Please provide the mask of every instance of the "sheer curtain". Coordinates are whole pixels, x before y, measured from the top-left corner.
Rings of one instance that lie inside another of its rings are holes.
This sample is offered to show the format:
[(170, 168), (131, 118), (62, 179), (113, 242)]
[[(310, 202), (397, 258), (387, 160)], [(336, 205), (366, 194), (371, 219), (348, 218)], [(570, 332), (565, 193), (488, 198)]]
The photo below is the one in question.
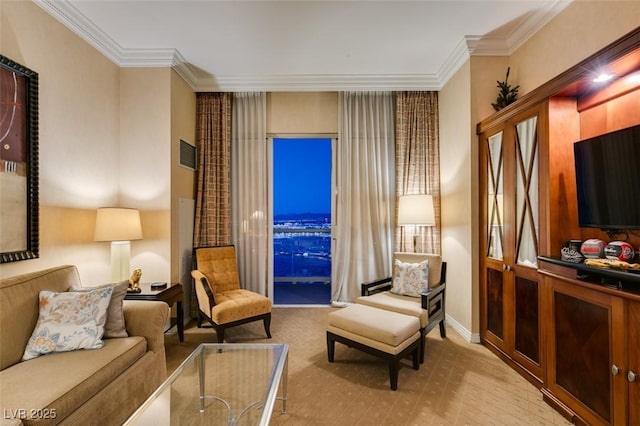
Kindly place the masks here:
[(346, 92), (339, 95), (339, 136), (336, 159), (337, 201), (334, 228), (336, 243), (332, 264), (332, 302), (351, 302), (360, 295), (360, 283), (389, 276), (393, 245), (394, 201), (394, 93), (370, 92)]
[(396, 227), (395, 251), (413, 251), (413, 238), (414, 232), (418, 234), (419, 247), (415, 248), (418, 252), (440, 254), (440, 185), (438, 109), (438, 92), (411, 91), (396, 93), (396, 196), (416, 194), (429, 194), (433, 195), (434, 211), (436, 226), (428, 227)]
[(232, 127), (232, 178), (231, 182), (232, 194), (232, 235), (236, 250), (240, 278), (244, 288), (266, 295), (268, 278), (268, 225), (267, 221), (268, 195), (268, 154), (266, 136), (266, 92), (257, 93), (234, 93), (233, 102)]

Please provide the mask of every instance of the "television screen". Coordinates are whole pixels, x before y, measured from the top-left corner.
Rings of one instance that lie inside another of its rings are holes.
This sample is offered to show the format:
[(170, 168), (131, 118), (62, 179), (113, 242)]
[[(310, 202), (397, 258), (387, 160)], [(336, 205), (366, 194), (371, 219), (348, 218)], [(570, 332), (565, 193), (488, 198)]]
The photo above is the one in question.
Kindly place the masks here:
[(574, 151), (579, 219), (579, 227), (593, 227), (608, 230), (640, 229), (640, 125), (631, 127), (574, 143)]

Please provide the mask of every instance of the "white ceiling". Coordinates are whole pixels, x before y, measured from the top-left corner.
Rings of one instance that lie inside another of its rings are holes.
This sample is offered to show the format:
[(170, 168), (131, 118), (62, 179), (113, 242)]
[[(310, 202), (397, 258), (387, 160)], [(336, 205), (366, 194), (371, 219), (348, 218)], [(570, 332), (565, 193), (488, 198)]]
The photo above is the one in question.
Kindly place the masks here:
[(439, 90), (471, 55), (509, 55), (566, 6), (572, 0), (546, 0), (332, 1), (304, 1), (125, 0), (33, 0), (39, 5), (121, 67), (173, 67), (196, 91), (359, 90)]

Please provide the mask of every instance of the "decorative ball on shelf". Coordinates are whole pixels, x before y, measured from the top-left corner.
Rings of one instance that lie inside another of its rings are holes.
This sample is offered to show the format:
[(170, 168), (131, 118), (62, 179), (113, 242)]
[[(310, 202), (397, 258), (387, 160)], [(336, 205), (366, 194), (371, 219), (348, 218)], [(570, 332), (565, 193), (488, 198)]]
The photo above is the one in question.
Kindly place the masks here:
[(603, 240), (597, 239), (588, 239), (582, 243), (580, 251), (585, 258), (589, 259), (589, 258), (593, 259), (598, 258), (604, 258), (604, 252), (606, 244)]
[(609, 259), (619, 260), (628, 262), (634, 259), (635, 253), (634, 249), (632, 245), (626, 242), (622, 241), (613, 241), (608, 244), (605, 248), (604, 252), (605, 256)]

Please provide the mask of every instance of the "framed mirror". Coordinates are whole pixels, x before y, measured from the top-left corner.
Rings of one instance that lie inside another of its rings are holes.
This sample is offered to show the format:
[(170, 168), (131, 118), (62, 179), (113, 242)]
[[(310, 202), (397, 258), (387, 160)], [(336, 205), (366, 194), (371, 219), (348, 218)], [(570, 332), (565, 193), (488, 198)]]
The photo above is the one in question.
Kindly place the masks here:
[(38, 74), (0, 54), (0, 188), (0, 263), (4, 263), (31, 259), (39, 257), (39, 234), (38, 173)]

